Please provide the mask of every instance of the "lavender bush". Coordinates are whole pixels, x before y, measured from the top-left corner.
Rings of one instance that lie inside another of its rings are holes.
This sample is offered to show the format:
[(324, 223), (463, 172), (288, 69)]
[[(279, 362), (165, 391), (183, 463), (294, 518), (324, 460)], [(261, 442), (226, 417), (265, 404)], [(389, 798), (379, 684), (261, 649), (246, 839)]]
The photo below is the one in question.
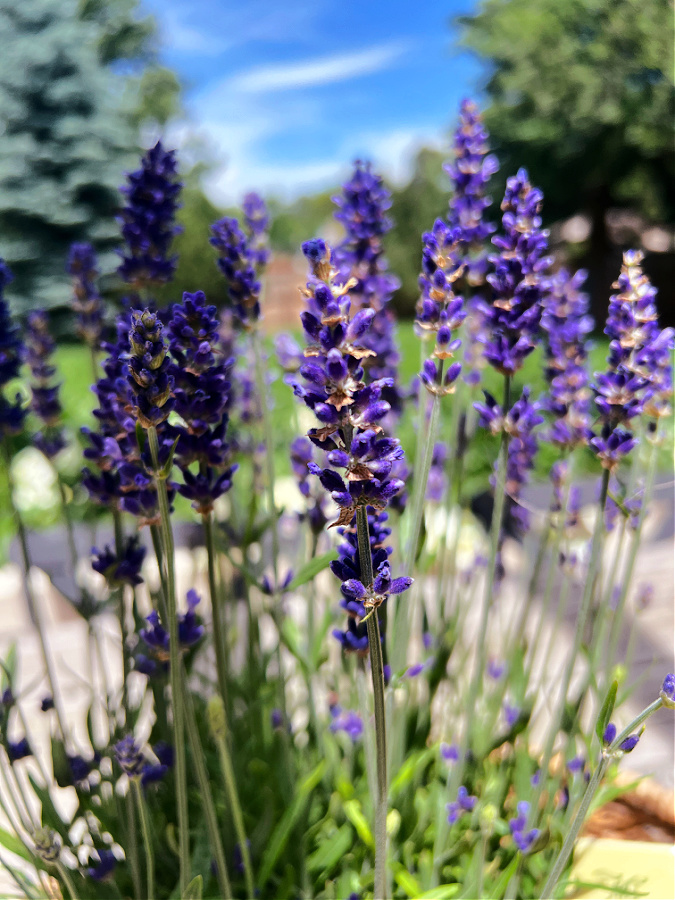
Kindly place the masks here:
[[(217, 264), (226, 282), (228, 305), (219, 312), (198, 288), (160, 309), (154, 289), (171, 281), (177, 261), (170, 251), (181, 188), (175, 155), (156, 144), (124, 187), (119, 276), (128, 286), (121, 309), (105, 307), (92, 247), (75, 244), (68, 260), (77, 330), (88, 347), (95, 378), (94, 426), (82, 428), (84, 467), (74, 494), (62, 478), (61, 457), (72, 440), (63, 422), (48, 319), (37, 311), (23, 324), (10, 317), (11, 273), (0, 260), (0, 435), (6, 479), (17, 440), (31, 440), (55, 468), (74, 567), (77, 563), (73, 505), (84, 493), (97, 513), (98, 545), (72, 604), (87, 625), (89, 680), (83, 722), (66, 715), (69, 675), (50, 643), (20, 507), (13, 507), (25, 571), (25, 592), (42, 653), (40, 710), (20, 691), (15, 650), (3, 662), (0, 709), (0, 802), (8, 827), (0, 831), (0, 861), (26, 897), (318, 897), (554, 897), (564, 891), (576, 838), (592, 805), (608, 795), (618, 762), (637, 745), (649, 715), (675, 706), (675, 675), (654, 683), (654, 701), (631, 722), (620, 706), (630, 694), (630, 655), (620, 656), (622, 617), (634, 598), (636, 560), (671, 407), (673, 330), (658, 328), (655, 290), (642, 272), (640, 251), (627, 252), (609, 304), (607, 370), (590, 372), (585, 274), (556, 268), (540, 218), (543, 196), (522, 169), (508, 180), (499, 225), (487, 190), (497, 165), (475, 104), (463, 103), (450, 164), (450, 211), (422, 236), (420, 294), (414, 329), (421, 342), (421, 370), (412, 387), (403, 384), (390, 299), (398, 285), (383, 252), (390, 195), (369, 164), (358, 163), (335, 203), (346, 236), (333, 248), (317, 237), (302, 246), (308, 270), (298, 331), (277, 338), (278, 365), (262, 337), (269, 217), (261, 197), (247, 195), (241, 217), (214, 222), (204, 264)], [(177, 561), (175, 525), (188, 519), (197, 531), (204, 564), (185, 593)], [(547, 505), (533, 508), (527, 488), (543, 441), (556, 450)], [(282, 369), (297, 410), (284, 429), (273, 428), (269, 383)], [(466, 469), (476, 446), (491, 454), (481, 510), (466, 491)], [(582, 468), (599, 482), (590, 531), (583, 526), (578, 485)], [(565, 652), (552, 653), (560, 622), (575, 602), (575, 631)], [(542, 379), (527, 384), (523, 365), (541, 345)], [(52, 754), (38, 748), (34, 716), (46, 716)], [(522, 542), (531, 571), (513, 573), (510, 549)], [(508, 588), (515, 576), (526, 586), (515, 600)], [(30, 396), (15, 387), (26, 370)]]

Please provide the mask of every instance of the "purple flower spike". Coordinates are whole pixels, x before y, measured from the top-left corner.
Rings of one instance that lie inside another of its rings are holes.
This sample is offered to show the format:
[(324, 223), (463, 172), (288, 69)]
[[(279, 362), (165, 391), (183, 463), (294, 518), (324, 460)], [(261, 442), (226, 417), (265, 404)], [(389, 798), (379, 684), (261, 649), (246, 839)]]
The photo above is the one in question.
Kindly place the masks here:
[(448, 813), (448, 824), (454, 824), (464, 812), (469, 812), (473, 810), (477, 801), (477, 797), (468, 794), (468, 790), (462, 785), (458, 788), (457, 799), (445, 805)]
[(615, 725), (611, 722), (607, 724), (607, 725), (603, 734), (603, 745), (608, 746), (612, 744), (616, 737), (617, 730)]
[(9, 381), (18, 377), (25, 352), (18, 327), (12, 322), (8, 305), (4, 298), (4, 289), (14, 278), (5, 261), (0, 258), (0, 440), (5, 435), (18, 434), (22, 428), (26, 412), (23, 408), (19, 393), (12, 399), (6, 397), (3, 390)]
[(143, 581), (140, 572), (145, 555), (145, 548), (140, 543), (138, 535), (127, 537), (122, 553), (121, 559), (117, 558), (116, 553), (107, 545), (103, 551), (93, 548), (92, 569), (105, 577), (111, 590), (126, 584), (132, 586), (140, 585)]
[(453, 384), (461, 370), (461, 363), (449, 364), (444, 375), (444, 368), (447, 361), (451, 359), (461, 343), (458, 339), (453, 339), (453, 332), (458, 329), (466, 315), (462, 297), (454, 294), (454, 284), (463, 273), (464, 267), (459, 246), (460, 228), (453, 228), (439, 218), (434, 224), (432, 231), (423, 235), (422, 272), (419, 279), (421, 294), (416, 307), (415, 328), (420, 335), (430, 334), (435, 336), (436, 343), (431, 357), (425, 361), (420, 378), (429, 392), (444, 395), (454, 392)]
[(502, 206), (502, 219), (503, 233), (492, 238), (492, 242), (501, 252), (488, 258), (494, 270), (486, 277), (492, 288), (491, 303), (483, 307), (487, 336), (485, 347), (486, 360), (497, 370), (508, 377), (520, 370), (526, 357), (534, 350), (542, 312), (542, 300), (548, 287), (545, 273), (551, 261), (545, 254), (548, 248), (548, 232), (541, 228), (540, 210), (543, 196), (540, 190), (531, 187), (526, 170), (520, 169), (516, 176), (509, 178)]
[(142, 773), (145, 762), (145, 758), (141, 750), (137, 744), (132, 734), (128, 734), (115, 745), (114, 749), (115, 753), (115, 757), (122, 771), (131, 778), (140, 777)]
[[(302, 322), (310, 344), (305, 353), (307, 361), (299, 370), (305, 384), (294, 382), (294, 392), (317, 416), (320, 426), (309, 431), (308, 436), (312, 443), (323, 451), (331, 468), (321, 468), (299, 447), (298, 465), (305, 465), (335, 501), (340, 511), (335, 525), (343, 528), (338, 560), (331, 564), (332, 571), (343, 583), (343, 607), (349, 615), (347, 631), (333, 631), (344, 648), (366, 655), (368, 649), (365, 616), (383, 604), (390, 593), (400, 593), (409, 587), (412, 580), (405, 578), (392, 579), (388, 562), (390, 550), (385, 543), (390, 533), (383, 510), (405, 485), (392, 474), (394, 467), (404, 456), (398, 440), (384, 436), (380, 423), (390, 410), (390, 404), (382, 398), (384, 390), (394, 384), (388, 377), (367, 381), (363, 361), (376, 355), (363, 343), (374, 316), (374, 310), (362, 310), (352, 317), (348, 292), (354, 280), (343, 283), (339, 272), (331, 263), (331, 253), (321, 239), (303, 243), (303, 251), (310, 264), (311, 276), (306, 288), (307, 308), (302, 315)], [(356, 510), (366, 509), (371, 543), (372, 583), (365, 584), (355, 528)]]
[(459, 758), (459, 751), (457, 745), (449, 745), (445, 743), (442, 743), (440, 749), (441, 757), (447, 762), (456, 762)]
[(454, 159), (443, 166), (452, 181), (453, 193), (451, 198), (448, 219), (451, 227), (460, 229), (459, 238), (465, 265), (465, 278), (469, 285), (476, 286), (483, 284), (486, 270), (485, 241), (495, 230), (495, 225), (485, 220), (484, 215), (492, 201), (485, 193), (488, 182), (499, 167), (496, 157), (489, 153), (488, 135), (477, 106), (472, 100), (466, 99), (461, 102), (458, 128), (455, 132), (453, 145)]
[(173, 408), (172, 390), (174, 381), (162, 334), (163, 326), (157, 314), (147, 309), (132, 312), (132, 324), (129, 336), (131, 350), (128, 381), (135, 399), (134, 414), (143, 428), (155, 427), (165, 421)]
[(103, 305), (96, 283), (99, 275), (96, 255), (92, 246), (87, 243), (72, 243), (66, 268), (73, 281), (73, 297), (71, 306), (76, 316), (78, 334), (92, 349), (99, 350), (103, 326)]
[[(232, 464), (232, 451), (226, 435), (231, 394), (230, 370), (233, 360), (222, 358), (219, 348), (219, 320), (214, 306), (207, 305), (205, 294), (200, 291), (193, 294), (185, 292), (181, 304), (175, 305), (167, 328), (171, 355), (173, 359), (175, 409), (184, 424), (174, 426), (172, 433), (177, 437), (175, 461), (183, 476), (183, 484), (178, 486), (179, 493), (191, 500), (194, 508), (202, 515), (209, 515), (215, 501), (230, 489), (237, 466)], [(198, 472), (192, 471), (196, 463), (200, 467)]]
[(261, 315), (260, 300), (261, 285), (256, 273), (257, 257), (251, 239), (242, 231), (236, 218), (225, 217), (212, 225), (210, 243), (216, 248), (218, 255), (217, 265), (226, 280), (230, 303), (243, 328), (248, 329), (255, 328)]
[(338, 705), (331, 708), (331, 714), (333, 718), (330, 727), (330, 731), (334, 733), (341, 731), (347, 734), (354, 743), (361, 738), (363, 731), (363, 722), (360, 716), (355, 711), (342, 711)]
[(56, 346), (49, 332), (47, 313), (42, 310), (35, 310), (29, 314), (26, 333), (26, 360), (29, 366), (31, 375), (31, 408), (42, 427), (34, 438), (34, 443), (48, 458), (53, 459), (65, 446), (66, 442), (61, 424), (62, 408), (59, 398), (59, 384), (55, 381), (56, 369), (51, 360)]
[(590, 402), (591, 394), (587, 369), (588, 342), (586, 338), (593, 327), (593, 320), (588, 314), (588, 296), (580, 291), (587, 274), (581, 269), (572, 276), (563, 268), (549, 280), (549, 291), (545, 299), (541, 325), (547, 337), (545, 374), (549, 385), (548, 393), (544, 399), (543, 406), (554, 418), (548, 437), (555, 445), (568, 450), (585, 443), (590, 421)]
[(399, 414), (402, 410), (402, 395), (397, 385), (399, 356), (394, 339), (394, 317), (388, 305), (399, 284), (398, 279), (389, 273), (381, 239), (391, 229), (391, 222), (385, 213), (391, 205), (391, 194), (384, 186), (381, 177), (372, 172), (370, 164), (357, 161), (351, 178), (343, 186), (341, 194), (332, 199), (338, 207), (335, 217), (345, 228), (345, 240), (335, 248), (334, 263), (344, 281), (355, 280), (349, 291), (352, 315), (361, 310), (373, 310), (374, 314), (362, 339), (363, 346), (373, 351), (374, 355), (363, 361), (369, 375), (374, 380), (387, 378), (392, 380), (392, 385), (384, 389), (383, 397), (390, 405), (392, 412)]
[(138, 289), (153, 283), (164, 283), (172, 279), (178, 258), (169, 255), (170, 245), (175, 235), (180, 229), (174, 224), (181, 184), (177, 179), (175, 151), (166, 151), (159, 141), (141, 160), (141, 168), (127, 176), (128, 185), (121, 190), (128, 200), (119, 218), (126, 247), (120, 252), (123, 261), (117, 270), (123, 280)]
[(540, 833), (538, 829), (534, 828), (526, 831), (528, 814), (529, 814), (530, 804), (526, 801), (520, 801), (517, 806), (517, 816), (509, 820), (509, 827), (516, 847), (523, 853), (527, 853), (532, 847)]
[(589, 442), (605, 469), (614, 472), (624, 456), (628, 454), (636, 444), (630, 431), (630, 420), (644, 411), (655, 418), (668, 414), (670, 395), (672, 391), (672, 368), (670, 362), (670, 352), (673, 345), (673, 333), (671, 329), (659, 330), (657, 322), (656, 292), (640, 267), (642, 252), (628, 250), (624, 254), (621, 272), (613, 287), (619, 291), (610, 298), (609, 312), (605, 332), (611, 338), (607, 372), (597, 374), (594, 388), (596, 395), (595, 401), (600, 420), (600, 434), (589, 433)]
[(675, 709), (675, 674), (669, 672), (664, 679), (660, 694), (662, 702), (667, 706)]
[(245, 225), (250, 237), (251, 255), (257, 270), (264, 268), (269, 260), (269, 229), (270, 221), (267, 207), (263, 199), (254, 192), (249, 192), (242, 201), (242, 209)]

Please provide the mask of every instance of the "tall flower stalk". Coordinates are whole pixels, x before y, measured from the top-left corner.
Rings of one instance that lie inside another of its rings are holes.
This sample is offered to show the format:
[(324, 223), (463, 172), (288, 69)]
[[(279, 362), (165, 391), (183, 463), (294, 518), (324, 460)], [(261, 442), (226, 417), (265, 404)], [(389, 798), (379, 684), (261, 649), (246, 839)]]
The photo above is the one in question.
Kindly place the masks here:
[(183, 700), (175, 579), (174, 543), (170, 520), (170, 505), (166, 483), (171, 459), (161, 459), (157, 426), (166, 421), (174, 405), (172, 397), (173, 380), (162, 334), (162, 325), (155, 313), (146, 310), (142, 312), (133, 312), (130, 339), (129, 382), (134, 398), (133, 416), (147, 434), (153, 477), (158, 498), (163, 556), (158, 562), (164, 571), (169, 632), (170, 675), (173, 706), (173, 729), (176, 758), (176, 782), (181, 879), (181, 891), (186, 891), (190, 872), (188, 807), (187, 796), (187, 773), (185, 747), (185, 714)]
[[(317, 476), (339, 507), (338, 520), (332, 524), (355, 534), (357, 540), (348, 542), (352, 548), (332, 568), (342, 582), (342, 593), (356, 608), (353, 616), (367, 625), (367, 645), (370, 656), (375, 712), (377, 771), (377, 795), (373, 799), (375, 811), (375, 897), (386, 897), (386, 869), (387, 758), (382, 647), (378, 615), (389, 594), (403, 592), (413, 582), (409, 577), (391, 579), (387, 552), (374, 571), (368, 515), (368, 508), (379, 514), (403, 485), (391, 476), (393, 461), (403, 455), (397, 440), (380, 436), (380, 422), (389, 411), (389, 404), (380, 398), (387, 379), (364, 383), (362, 360), (375, 354), (363, 345), (362, 339), (376, 312), (366, 307), (351, 317), (348, 293), (354, 281), (340, 279), (338, 271), (332, 266), (330, 252), (322, 240), (314, 240), (303, 244), (303, 251), (310, 265), (311, 278), (306, 287), (307, 309), (302, 315), (303, 328), (311, 344), (304, 353), (308, 360), (299, 371), (306, 384), (295, 383), (295, 392), (316, 415), (321, 425), (308, 431), (309, 439), (325, 452), (329, 467), (323, 468), (311, 462), (307, 468)], [(347, 481), (338, 473), (339, 468), (345, 471)]]

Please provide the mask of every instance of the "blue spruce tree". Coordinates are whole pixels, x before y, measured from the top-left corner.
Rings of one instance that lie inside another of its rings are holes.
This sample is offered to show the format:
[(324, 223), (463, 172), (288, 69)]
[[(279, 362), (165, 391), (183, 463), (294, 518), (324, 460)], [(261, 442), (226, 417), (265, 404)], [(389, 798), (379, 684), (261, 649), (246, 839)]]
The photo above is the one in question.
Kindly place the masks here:
[(119, 235), (114, 216), (119, 204), (118, 188), (128, 167), (132, 165), (137, 142), (130, 109), (126, 108), (126, 77), (107, 66), (100, 55), (100, 35), (95, 22), (82, 20), (75, 0), (0, 0), (0, 32), (3, 50), (0, 56), (0, 256), (4, 257), (16, 275), (11, 297), (23, 308), (56, 306), (67, 303), (69, 287), (64, 268), (70, 242), (91, 240), (103, 255), (103, 267), (113, 268), (113, 249)]

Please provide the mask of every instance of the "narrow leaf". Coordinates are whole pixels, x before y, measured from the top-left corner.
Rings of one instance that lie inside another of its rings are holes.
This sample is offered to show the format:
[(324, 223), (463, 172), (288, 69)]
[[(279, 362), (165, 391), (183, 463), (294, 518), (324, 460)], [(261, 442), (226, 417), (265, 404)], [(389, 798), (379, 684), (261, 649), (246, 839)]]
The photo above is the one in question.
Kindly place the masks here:
[(618, 687), (618, 681), (614, 680), (611, 684), (600, 711), (596, 726), (596, 733), (602, 745), (604, 733), (610, 721), (614, 708)]
[(301, 567), (294, 578), (288, 586), (287, 591), (293, 591), (310, 581), (319, 573), (329, 566), (330, 562), (338, 558), (337, 552), (333, 550), (311, 559)]
[(0, 844), (7, 850), (25, 860), (31, 862), (32, 858), (31, 855), (20, 839), (15, 835), (9, 832), (4, 829), (0, 828)]
[(403, 889), (409, 898), (419, 898), (421, 895), (420, 885), (408, 870), (400, 863), (396, 868), (394, 875), (395, 880), (399, 887)]
[(201, 900), (203, 889), (203, 880), (202, 875), (198, 875), (190, 881), (185, 890), (182, 896), (182, 900)]
[(345, 802), (343, 806), (345, 814), (356, 830), (361, 841), (369, 848), (374, 849), (374, 839), (368, 822), (362, 811), (359, 801), (355, 800), (350, 800)]
[(271, 836), (262, 859), (259, 874), (259, 887), (261, 891), (265, 886), (287, 844), (295, 825), (301, 816), (309, 799), (310, 794), (322, 778), (327, 764), (323, 760), (298, 787), (296, 797), (292, 804), (286, 811)]

